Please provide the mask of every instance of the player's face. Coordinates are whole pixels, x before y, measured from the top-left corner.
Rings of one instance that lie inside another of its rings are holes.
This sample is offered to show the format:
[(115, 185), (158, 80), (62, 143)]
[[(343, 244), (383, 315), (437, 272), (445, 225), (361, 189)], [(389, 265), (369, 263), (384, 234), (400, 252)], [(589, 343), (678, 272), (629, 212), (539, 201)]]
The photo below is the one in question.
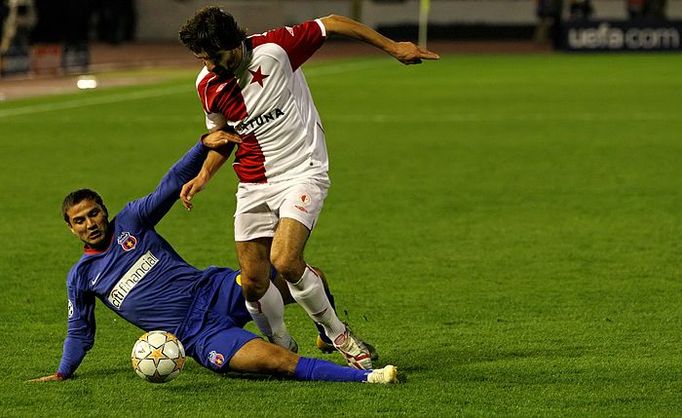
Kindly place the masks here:
[(72, 233), (85, 243), (94, 248), (101, 247), (106, 244), (105, 240), (107, 235), (108, 227), (108, 216), (105, 210), (96, 201), (89, 199), (81, 201), (67, 210), (67, 214), (69, 218), (69, 227)]
[(209, 71), (219, 76), (229, 76), (234, 75), (236, 71), (242, 62), (244, 55), (242, 45), (238, 47), (230, 50), (222, 50), (215, 54), (210, 54), (203, 52), (194, 55), (202, 61)]

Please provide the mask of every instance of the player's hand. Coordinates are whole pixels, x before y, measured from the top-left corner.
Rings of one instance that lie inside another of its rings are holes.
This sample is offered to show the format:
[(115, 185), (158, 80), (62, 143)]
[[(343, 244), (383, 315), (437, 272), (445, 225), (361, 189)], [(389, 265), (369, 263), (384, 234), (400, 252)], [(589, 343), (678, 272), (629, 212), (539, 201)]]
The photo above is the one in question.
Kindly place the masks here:
[(180, 194), (180, 198), (184, 207), (189, 211), (191, 210), (193, 206), (191, 202), (193, 196), (203, 190), (208, 182), (209, 179), (205, 176), (200, 173), (198, 176), (183, 185)]
[(424, 60), (437, 60), (441, 57), (436, 53), (420, 47), (410, 42), (396, 42), (391, 53), (391, 55), (404, 64), (408, 65), (411, 64), (420, 64)]
[(64, 379), (64, 378), (56, 373), (50, 375), (34, 379), (28, 380), (27, 382), (33, 383), (38, 382), (59, 381), (65, 380)]
[(219, 130), (206, 135), (202, 139), (203, 145), (211, 149), (217, 149), (222, 147), (226, 145), (231, 142), (238, 144), (242, 142), (241, 138), (238, 134), (224, 131), (223, 130)]

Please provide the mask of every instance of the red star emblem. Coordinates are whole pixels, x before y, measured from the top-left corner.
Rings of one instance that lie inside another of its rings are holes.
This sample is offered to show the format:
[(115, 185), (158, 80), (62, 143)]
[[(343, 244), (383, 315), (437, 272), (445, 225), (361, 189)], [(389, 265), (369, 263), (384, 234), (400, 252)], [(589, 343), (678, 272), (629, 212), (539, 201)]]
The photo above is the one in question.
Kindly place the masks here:
[(262, 74), (261, 67), (260, 65), (257, 70), (253, 71), (249, 69), (249, 71), (252, 75), (252, 79), (250, 83), (249, 84), (255, 83), (257, 82), (262, 88), (263, 86), (263, 80), (268, 77), (270, 75)]

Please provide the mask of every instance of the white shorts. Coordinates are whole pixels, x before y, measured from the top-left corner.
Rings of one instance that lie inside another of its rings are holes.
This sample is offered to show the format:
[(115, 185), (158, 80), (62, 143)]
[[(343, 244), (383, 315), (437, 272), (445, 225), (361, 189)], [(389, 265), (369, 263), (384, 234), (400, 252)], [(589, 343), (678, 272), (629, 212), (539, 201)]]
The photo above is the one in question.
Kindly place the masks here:
[(300, 222), (312, 231), (321, 211), (329, 186), (329, 180), (307, 179), (290, 181), (260, 184), (248, 183), (240, 183), (237, 192), (237, 205), (235, 213), (234, 233), (236, 242), (242, 242), (264, 237), (273, 237), (278, 223), (281, 218), (291, 218)]

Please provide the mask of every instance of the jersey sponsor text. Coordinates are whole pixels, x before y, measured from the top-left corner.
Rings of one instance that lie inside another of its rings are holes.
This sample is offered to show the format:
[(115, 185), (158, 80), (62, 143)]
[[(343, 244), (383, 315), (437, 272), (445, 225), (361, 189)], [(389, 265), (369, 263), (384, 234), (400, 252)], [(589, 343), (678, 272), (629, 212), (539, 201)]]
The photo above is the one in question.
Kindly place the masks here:
[(158, 262), (158, 259), (149, 250), (146, 253), (142, 255), (128, 271), (124, 274), (111, 291), (107, 299), (116, 309), (120, 309), (125, 299), (130, 292), (146, 275)]
[(286, 115), (281, 109), (277, 108), (274, 110), (256, 117), (249, 120), (244, 121), (238, 124), (235, 129), (241, 134), (245, 133), (249, 130), (262, 126), (280, 117)]

